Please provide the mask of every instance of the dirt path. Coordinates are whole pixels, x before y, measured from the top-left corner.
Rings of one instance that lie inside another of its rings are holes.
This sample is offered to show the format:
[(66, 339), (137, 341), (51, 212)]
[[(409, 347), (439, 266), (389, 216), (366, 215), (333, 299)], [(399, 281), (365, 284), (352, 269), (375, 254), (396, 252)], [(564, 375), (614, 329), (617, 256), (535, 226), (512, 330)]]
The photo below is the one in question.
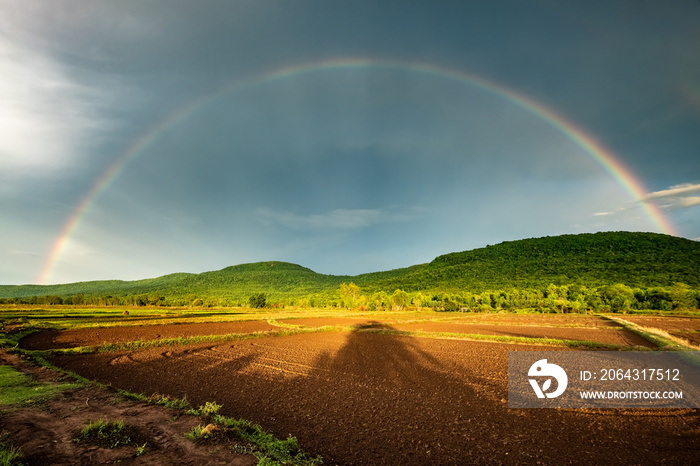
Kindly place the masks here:
[[(541, 463), (692, 464), (700, 453), (700, 419), (699, 410), (520, 410), (507, 408), (507, 353), (517, 348), (507, 344), (415, 338), (357, 331), (294, 335), (233, 342), (150, 349), (136, 352), (89, 354), (55, 357), (54, 363), (85, 376), (117, 387), (148, 394), (155, 392), (186, 398), (196, 405), (212, 400), (223, 405), (223, 414), (250, 419), (281, 438), (294, 434), (308, 453), (323, 455), (326, 464), (534, 464)], [(550, 350), (556, 348), (518, 345), (517, 350)]]
[[(22, 463), (30, 465), (74, 465), (97, 464), (182, 465), (212, 465), (228, 464), (244, 466), (257, 464), (257, 459), (251, 455), (236, 454), (224, 447), (214, 452), (211, 447), (198, 446), (183, 436), (202, 420), (183, 414), (181, 410), (175, 410), (122, 399), (114, 392), (97, 388), (80, 388), (64, 391), (53, 400), (30, 407), (19, 408), (0, 405), (0, 432), (7, 432), (15, 446), (19, 446), (25, 455)], [(137, 427), (148, 440), (144, 454), (136, 457), (136, 446), (125, 446), (114, 449), (106, 449), (83, 443), (77, 443), (72, 440), (78, 431), (88, 423), (99, 419), (114, 421), (122, 420)], [(0, 364), (11, 365), (39, 381), (51, 383), (61, 376), (50, 370), (30, 365), (14, 355), (0, 352)]]

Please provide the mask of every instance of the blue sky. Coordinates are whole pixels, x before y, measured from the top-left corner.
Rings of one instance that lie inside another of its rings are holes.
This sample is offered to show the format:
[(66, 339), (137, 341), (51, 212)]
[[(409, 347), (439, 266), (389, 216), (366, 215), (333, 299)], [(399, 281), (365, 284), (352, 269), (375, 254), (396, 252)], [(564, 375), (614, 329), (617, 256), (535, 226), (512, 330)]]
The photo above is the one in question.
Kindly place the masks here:
[[(234, 1), (6, 1), (0, 4), (0, 214), (0, 284), (57, 283), (101, 279), (140, 279), (176, 272), (201, 272), (247, 262), (283, 259), (325, 274), (354, 274), (403, 267), (432, 260), (436, 255), (529, 237), (613, 230), (664, 232), (663, 224), (648, 214), (655, 210), (679, 237), (700, 239), (700, 3), (696, 1), (651, 2), (455, 1)], [(565, 130), (536, 111), (533, 105), (559, 117), (613, 155), (641, 190), (635, 195)]]

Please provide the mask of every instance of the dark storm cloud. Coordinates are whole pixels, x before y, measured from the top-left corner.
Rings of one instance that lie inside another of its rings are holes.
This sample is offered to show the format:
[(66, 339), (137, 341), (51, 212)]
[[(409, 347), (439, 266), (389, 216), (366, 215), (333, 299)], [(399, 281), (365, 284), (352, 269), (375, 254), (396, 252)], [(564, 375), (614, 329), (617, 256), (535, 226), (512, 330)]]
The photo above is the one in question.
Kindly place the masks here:
[[(209, 270), (241, 262), (269, 259), (290, 260), (326, 273), (356, 273), (398, 267), (432, 259), (435, 255), (521, 237), (606, 229), (651, 230), (658, 226), (641, 211), (643, 201), (658, 205), (676, 222), (681, 236), (700, 237), (696, 184), (700, 176), (700, 114), (691, 90), (699, 88), (700, 5), (696, 2), (438, 2), (216, 1), (114, 1), (4, 1), (0, 7), (0, 100), (0, 205), (7, 225), (0, 243), (0, 282), (32, 282), (49, 262), (52, 282), (105, 278), (139, 278), (172, 272)], [(353, 67), (309, 71), (260, 82), (258, 77), (296, 65), (350, 58), (423, 63), (477, 75), (547, 106), (612, 151), (649, 192), (635, 200), (594, 157), (552, 122), (506, 97), (469, 83), (409, 68)], [(61, 255), (48, 257), (58, 236), (96, 182), (140, 140), (146, 141), (123, 168), (95, 194)]]

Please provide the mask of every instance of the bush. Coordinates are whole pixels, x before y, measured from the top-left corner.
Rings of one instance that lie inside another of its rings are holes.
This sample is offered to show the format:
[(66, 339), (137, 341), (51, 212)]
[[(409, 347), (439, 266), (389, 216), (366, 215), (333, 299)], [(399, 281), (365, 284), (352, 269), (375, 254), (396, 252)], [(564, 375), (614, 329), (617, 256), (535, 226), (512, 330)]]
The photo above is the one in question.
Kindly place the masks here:
[(82, 441), (100, 446), (104, 448), (116, 448), (123, 445), (139, 445), (147, 442), (135, 427), (122, 421), (106, 421), (101, 419), (90, 423), (79, 432), (74, 441), (78, 443)]
[(249, 300), (249, 304), (251, 308), (264, 308), (266, 305), (266, 297), (265, 293), (259, 293), (254, 295), (250, 296)]

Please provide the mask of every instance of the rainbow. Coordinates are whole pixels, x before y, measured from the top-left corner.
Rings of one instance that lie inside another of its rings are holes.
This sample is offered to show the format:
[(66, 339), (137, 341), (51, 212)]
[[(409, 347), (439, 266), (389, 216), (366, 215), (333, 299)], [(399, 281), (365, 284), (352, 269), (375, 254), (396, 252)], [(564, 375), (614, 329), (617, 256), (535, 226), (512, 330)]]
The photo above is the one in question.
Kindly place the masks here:
[(125, 149), (95, 182), (74, 210), (60, 232), (52, 247), (38, 279), (38, 284), (46, 284), (56, 264), (89, 208), (120, 174), (130, 161), (142, 153), (165, 130), (178, 124), (199, 108), (216, 98), (228, 93), (242, 90), (249, 87), (317, 71), (350, 69), (379, 68), (411, 71), (431, 74), (473, 85), (507, 100), (544, 120), (581, 148), (595, 160), (640, 204), (654, 224), (665, 234), (675, 235), (675, 228), (657, 206), (644, 201), (647, 190), (630, 170), (617, 160), (616, 156), (584, 131), (559, 114), (526, 96), (504, 86), (469, 73), (430, 64), (359, 58), (355, 59), (334, 59), (288, 66), (276, 69), (247, 80), (235, 80), (197, 97), (170, 113), (165, 115), (151, 125)]

